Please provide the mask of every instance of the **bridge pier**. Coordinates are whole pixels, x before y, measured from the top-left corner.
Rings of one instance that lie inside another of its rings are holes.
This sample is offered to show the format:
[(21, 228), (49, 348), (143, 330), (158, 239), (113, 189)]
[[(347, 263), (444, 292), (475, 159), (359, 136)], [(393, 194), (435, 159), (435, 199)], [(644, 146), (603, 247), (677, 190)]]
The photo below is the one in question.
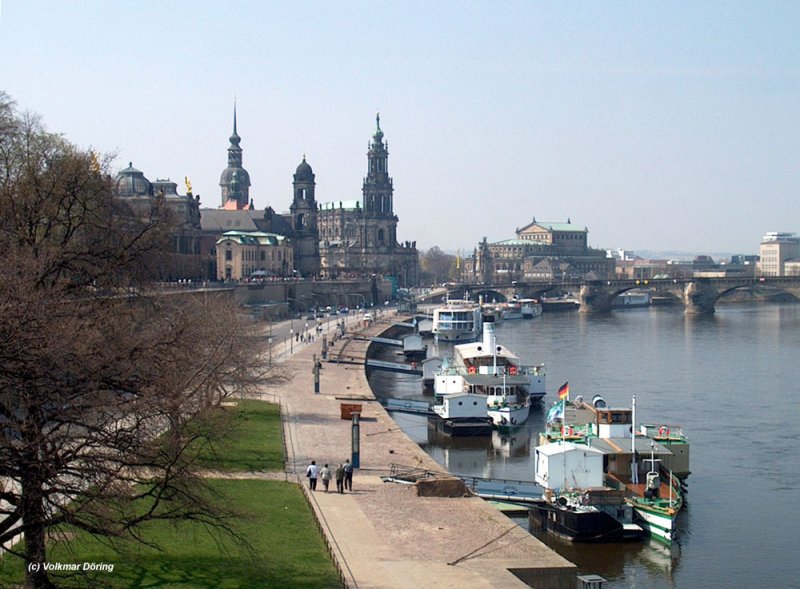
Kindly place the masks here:
[(683, 296), (683, 300), (685, 308), (685, 314), (702, 315), (710, 315), (715, 313), (715, 303), (719, 296), (719, 291), (713, 286), (706, 281), (700, 280), (689, 282), (685, 286)]
[(580, 303), (579, 312), (584, 313), (592, 313), (596, 314), (603, 313), (610, 313), (612, 302), (616, 295), (614, 291), (601, 283), (588, 283), (581, 286), (579, 293), (579, 301)]

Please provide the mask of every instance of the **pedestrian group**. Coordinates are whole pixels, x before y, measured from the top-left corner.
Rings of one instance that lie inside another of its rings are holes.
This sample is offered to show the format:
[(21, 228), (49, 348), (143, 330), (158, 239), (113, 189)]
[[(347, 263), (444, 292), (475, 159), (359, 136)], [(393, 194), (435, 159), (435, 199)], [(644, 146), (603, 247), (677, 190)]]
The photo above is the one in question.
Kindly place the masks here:
[[(309, 487), (312, 491), (316, 491), (318, 478), (322, 478), (323, 489), (327, 494), (332, 473), (327, 463), (321, 468), (318, 467), (315, 460), (312, 460), (306, 471)], [(339, 463), (334, 470), (333, 477), (336, 482), (336, 489), (338, 493), (344, 493), (346, 490), (352, 492), (353, 470), (352, 464), (348, 458), (344, 463)]]

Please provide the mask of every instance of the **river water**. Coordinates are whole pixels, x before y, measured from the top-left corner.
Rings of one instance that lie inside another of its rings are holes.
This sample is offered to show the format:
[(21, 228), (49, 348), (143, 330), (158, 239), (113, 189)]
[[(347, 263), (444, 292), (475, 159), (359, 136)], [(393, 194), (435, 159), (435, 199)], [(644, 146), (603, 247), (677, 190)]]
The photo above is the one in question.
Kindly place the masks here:
[[(607, 579), (604, 589), (633, 588), (800, 587), (800, 462), (795, 444), (800, 440), (800, 305), (719, 306), (711, 317), (685, 316), (680, 308), (634, 309), (598, 316), (575, 313), (546, 313), (531, 321), (507, 321), (496, 326), (498, 340), (520, 356), (525, 364), (547, 364), (547, 406), (554, 401), (557, 387), (569, 380), (571, 397), (601, 394), (611, 407), (628, 407), (636, 394), (637, 422), (681, 424), (691, 443), (691, 469), (685, 507), (680, 518), (681, 541), (669, 549), (653, 541), (625, 544), (571, 544), (546, 535), (541, 539), (579, 567), (580, 574), (596, 573)], [(544, 411), (536, 411), (514, 435), (450, 440), (429, 434), (425, 418), (394, 413), (397, 423), (437, 461), (454, 474), (533, 481), (533, 448), (544, 423)], [(424, 399), (419, 378), (373, 371), (369, 382), (378, 396)]]

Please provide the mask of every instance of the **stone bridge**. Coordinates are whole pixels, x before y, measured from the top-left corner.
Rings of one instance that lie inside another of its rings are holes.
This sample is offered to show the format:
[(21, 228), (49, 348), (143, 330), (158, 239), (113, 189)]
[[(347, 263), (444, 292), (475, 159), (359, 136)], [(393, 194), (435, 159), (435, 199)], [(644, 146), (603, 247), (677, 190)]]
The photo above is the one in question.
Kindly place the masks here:
[[(537, 282), (496, 285), (470, 284), (454, 286), (447, 289), (449, 298), (463, 298), (468, 295), (472, 300), (495, 301), (499, 302), (506, 301), (516, 296), (522, 298), (540, 298), (550, 292), (570, 291), (578, 294), (581, 313), (606, 313), (611, 311), (613, 300), (622, 293), (635, 289), (646, 289), (665, 294), (669, 293), (683, 303), (686, 314), (714, 314), (716, 302), (725, 295), (739, 289), (749, 289), (755, 286), (768, 287), (791, 294), (800, 300), (800, 276), (794, 277), (768, 277), (702, 278), (639, 280), (628, 279), (575, 282)], [(440, 302), (442, 294), (437, 300), (432, 302)]]

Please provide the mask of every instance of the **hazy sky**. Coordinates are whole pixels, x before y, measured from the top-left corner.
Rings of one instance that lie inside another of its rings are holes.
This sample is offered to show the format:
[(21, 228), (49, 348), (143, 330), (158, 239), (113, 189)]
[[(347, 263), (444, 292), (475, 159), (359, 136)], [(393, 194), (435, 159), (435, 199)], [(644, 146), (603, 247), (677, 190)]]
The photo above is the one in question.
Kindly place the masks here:
[(117, 170), (131, 162), (149, 178), (190, 179), (205, 208), (220, 205), (219, 177), (226, 166), (234, 97), (238, 100), (238, 130), (256, 207), (288, 211), (293, 173), (305, 153), (316, 175), (319, 202), (359, 198), (367, 167), (366, 152), (378, 110), (389, 148), (400, 240), (416, 240), (419, 248), (470, 249), (485, 235), (491, 242), (514, 237), (514, 230), (533, 220), (566, 221), (588, 227), (592, 247), (754, 253), (765, 231), (800, 231), (800, 2), (425, 2), (90, 1), (0, 0), (0, 85), (22, 108), (40, 114), (46, 125), (79, 145), (117, 154)]

